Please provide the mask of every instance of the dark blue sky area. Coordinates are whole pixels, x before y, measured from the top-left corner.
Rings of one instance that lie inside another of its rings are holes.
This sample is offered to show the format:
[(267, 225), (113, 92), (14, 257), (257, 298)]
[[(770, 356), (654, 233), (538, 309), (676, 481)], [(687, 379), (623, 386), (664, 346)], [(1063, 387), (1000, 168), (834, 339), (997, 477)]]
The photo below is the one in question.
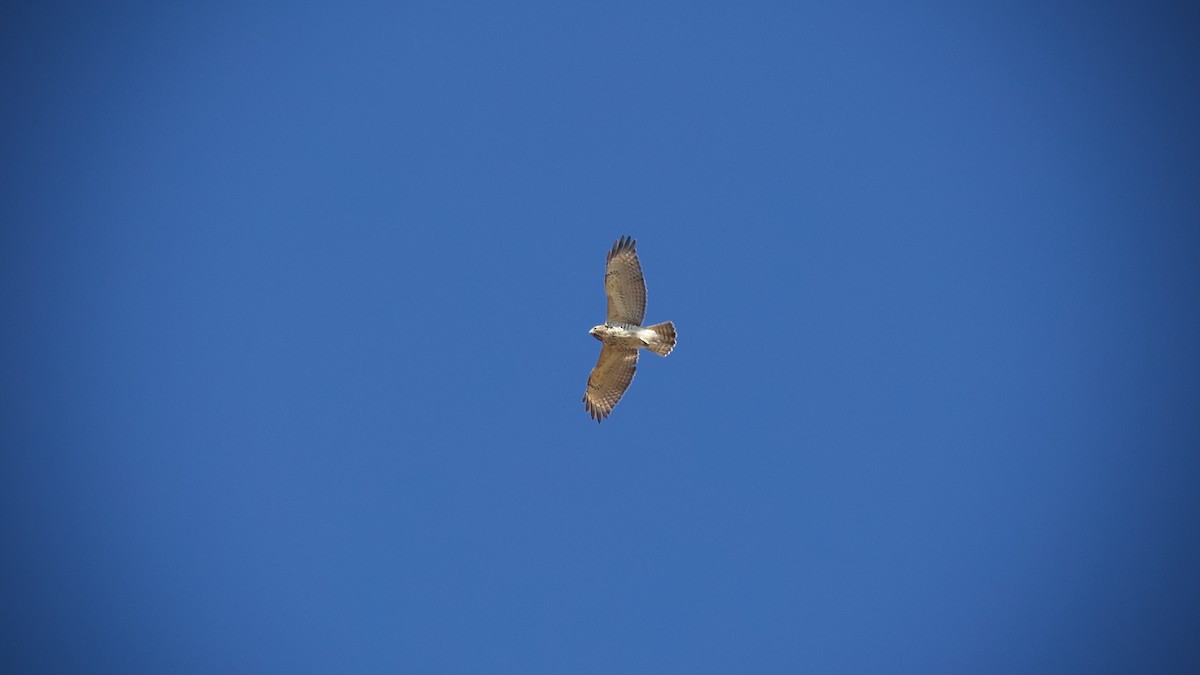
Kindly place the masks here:
[[(1200, 328), (1200, 12), (1177, 3), (824, 3), (523, 3), (236, 3), (10, 7), (0, 28), (0, 405), (0, 564), (4, 672), (147, 673), (666, 673), (1155, 673), (1200, 671)], [(586, 331), (604, 319), (603, 255), (624, 234), (636, 236), (649, 287), (648, 321), (675, 321), (680, 345), (668, 359), (645, 355), (632, 388), (606, 423), (592, 423), (579, 400), (600, 346)]]

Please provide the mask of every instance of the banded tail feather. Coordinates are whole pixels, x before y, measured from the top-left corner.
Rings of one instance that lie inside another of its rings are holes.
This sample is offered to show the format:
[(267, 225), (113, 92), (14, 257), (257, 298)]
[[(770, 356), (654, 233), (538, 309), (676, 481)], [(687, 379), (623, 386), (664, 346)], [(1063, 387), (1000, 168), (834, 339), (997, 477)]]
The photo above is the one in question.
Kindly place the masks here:
[(673, 322), (669, 321), (645, 327), (646, 329), (653, 332), (656, 336), (655, 340), (650, 341), (646, 348), (650, 351), (660, 356), (664, 357), (670, 354), (676, 345), (676, 331)]

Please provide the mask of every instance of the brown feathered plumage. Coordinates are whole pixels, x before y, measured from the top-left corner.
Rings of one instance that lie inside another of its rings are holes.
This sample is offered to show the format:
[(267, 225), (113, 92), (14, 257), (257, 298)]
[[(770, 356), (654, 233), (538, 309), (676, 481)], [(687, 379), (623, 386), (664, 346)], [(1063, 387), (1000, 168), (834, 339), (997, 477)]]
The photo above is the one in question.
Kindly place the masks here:
[(667, 356), (674, 347), (676, 338), (674, 325), (670, 322), (643, 327), (646, 303), (646, 289), (640, 263), (635, 249), (636, 243), (631, 237), (623, 237), (616, 242), (608, 254), (606, 263), (605, 288), (608, 302), (606, 323), (593, 328), (590, 333), (603, 343), (599, 359), (589, 377), (583, 400), (586, 410), (598, 423), (610, 414), (629, 386), (636, 372), (639, 349), (647, 349), (661, 356)]

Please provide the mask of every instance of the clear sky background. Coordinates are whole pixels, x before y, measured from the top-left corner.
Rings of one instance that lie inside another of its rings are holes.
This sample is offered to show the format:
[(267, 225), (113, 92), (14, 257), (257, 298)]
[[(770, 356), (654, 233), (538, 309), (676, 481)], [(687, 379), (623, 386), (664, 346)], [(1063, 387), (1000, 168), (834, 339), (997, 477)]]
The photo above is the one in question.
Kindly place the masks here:
[[(1197, 672), (1200, 667), (1200, 220), (1200, 12), (1181, 3), (533, 3), (41, 3), (4, 9), (0, 47), (0, 340), (3, 671), (33, 673)], [(579, 400), (600, 346), (586, 331), (604, 318), (603, 255), (622, 234), (636, 236), (649, 287), (648, 321), (675, 321), (680, 345), (667, 360), (647, 355), (629, 392), (605, 424), (592, 423)]]

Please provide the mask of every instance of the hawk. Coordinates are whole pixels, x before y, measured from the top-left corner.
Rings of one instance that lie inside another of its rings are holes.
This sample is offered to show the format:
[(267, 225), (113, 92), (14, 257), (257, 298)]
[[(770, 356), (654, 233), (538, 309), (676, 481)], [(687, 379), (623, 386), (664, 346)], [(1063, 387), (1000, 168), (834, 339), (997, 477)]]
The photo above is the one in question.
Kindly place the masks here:
[(589, 377), (583, 399), (585, 409), (598, 423), (610, 414), (629, 386), (635, 373), (640, 349), (645, 349), (664, 357), (671, 353), (676, 343), (676, 332), (672, 321), (643, 327), (646, 301), (646, 288), (639, 260), (635, 251), (636, 241), (626, 235), (615, 242), (607, 257), (605, 280), (605, 289), (607, 297), (607, 321), (590, 329), (590, 334), (602, 342), (599, 360)]

